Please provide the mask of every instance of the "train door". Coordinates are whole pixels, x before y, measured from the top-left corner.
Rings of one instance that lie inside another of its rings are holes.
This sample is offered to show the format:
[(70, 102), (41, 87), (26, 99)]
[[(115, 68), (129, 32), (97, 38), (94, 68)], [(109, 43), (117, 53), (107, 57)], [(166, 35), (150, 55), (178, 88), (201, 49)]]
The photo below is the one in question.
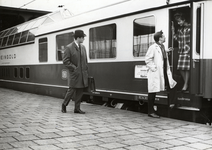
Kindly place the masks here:
[(201, 27), (203, 22), (202, 17), (203, 7), (201, 3), (193, 3), (180, 7), (173, 8), (169, 10), (170, 24), (170, 35), (169, 46), (175, 47), (172, 53), (171, 62), (172, 67), (173, 75), (175, 79), (178, 83), (176, 89), (178, 92), (176, 100), (178, 104), (187, 107), (200, 108), (200, 97), (197, 96), (197, 94), (201, 94), (202, 90), (201, 83), (201, 66), (200, 62), (202, 50), (201, 51), (202, 41), (202, 31)]
[[(173, 71), (178, 77), (183, 79), (179, 81), (180, 87), (178, 87), (183, 89), (182, 85), (183, 86), (186, 81), (184, 80), (187, 80), (178, 68), (180, 66), (180, 62), (181, 60), (181, 64), (186, 66), (186, 63), (183, 63), (183, 61), (186, 61), (186, 57), (190, 57), (190, 69), (188, 73), (188, 86), (186, 90), (188, 92), (191, 94), (201, 94), (202, 92), (201, 80), (202, 80), (200, 63), (202, 51), (203, 30), (202, 25), (203, 27), (203, 10), (204, 4), (200, 2), (195, 2), (188, 6), (180, 7), (173, 9), (170, 11), (171, 21), (170, 25), (171, 31), (171, 35), (172, 39), (171, 43), (175, 50), (172, 55), (173, 55), (172, 59), (173, 63)], [(184, 51), (183, 54), (186, 50), (190, 51), (188, 56), (184, 55), (181, 55), (181, 52)], [(187, 24), (187, 28), (186, 25), (182, 25), (180, 21), (182, 20), (184, 19)], [(178, 32), (185, 33), (180, 35), (179, 36)], [(178, 21), (176, 19), (177, 17), (180, 18)], [(176, 36), (173, 35), (175, 34)]]
[(191, 37), (191, 29), (192, 31), (191, 24), (191, 20), (192, 22), (191, 15), (191, 9), (190, 5), (187, 5), (183, 6), (170, 9), (169, 14), (170, 18), (170, 22), (169, 47), (173, 47), (175, 49), (174, 50), (171, 54), (170, 61), (171, 67), (173, 74), (175, 80), (177, 80), (177, 91), (183, 90), (187, 92), (187, 93), (190, 92), (190, 75), (191, 75), (189, 67), (190, 57), (189, 53), (191, 48), (191, 42), (192, 44)]

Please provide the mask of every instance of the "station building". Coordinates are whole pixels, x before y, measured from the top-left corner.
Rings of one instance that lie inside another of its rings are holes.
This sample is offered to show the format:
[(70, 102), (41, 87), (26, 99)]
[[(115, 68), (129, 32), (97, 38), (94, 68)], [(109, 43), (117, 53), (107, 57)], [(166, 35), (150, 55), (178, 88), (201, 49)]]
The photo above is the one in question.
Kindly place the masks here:
[(26, 9), (10, 7), (0, 6), (0, 31), (4, 30), (11, 27), (25, 22), (47, 14), (52, 12), (47, 11), (35, 10), (30, 9)]

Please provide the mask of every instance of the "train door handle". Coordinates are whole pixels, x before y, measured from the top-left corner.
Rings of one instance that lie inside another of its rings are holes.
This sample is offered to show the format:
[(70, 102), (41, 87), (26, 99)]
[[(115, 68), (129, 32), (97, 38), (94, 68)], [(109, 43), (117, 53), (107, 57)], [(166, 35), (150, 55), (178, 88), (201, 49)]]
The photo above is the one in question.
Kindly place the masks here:
[(197, 59), (193, 59), (193, 68), (195, 68), (195, 63), (199, 62), (199, 60)]

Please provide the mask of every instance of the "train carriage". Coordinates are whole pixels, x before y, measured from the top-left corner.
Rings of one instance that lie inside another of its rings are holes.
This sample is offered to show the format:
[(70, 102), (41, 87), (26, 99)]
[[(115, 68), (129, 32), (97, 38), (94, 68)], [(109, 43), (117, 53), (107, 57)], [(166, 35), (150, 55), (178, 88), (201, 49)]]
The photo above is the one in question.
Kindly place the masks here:
[(187, 92), (177, 92), (176, 100), (181, 106), (176, 110), (169, 110), (170, 99), (174, 98), (166, 91), (159, 93), (156, 98), (156, 102), (161, 112), (165, 112), (164, 116), (171, 116), (178, 114), (179, 118), (191, 112), (190, 120), (195, 121), (197, 112), (208, 122), (210, 121), (212, 91), (212, 57), (210, 41), (212, 37), (212, 19), (210, 16), (212, 5), (212, 0), (158, 0), (153, 2), (145, 0), (125, 0), (118, 3), (87, 12), (75, 15), (69, 15), (68, 10), (61, 10), (35, 19), (16, 26), (0, 32), (0, 86), (6, 88), (47, 95), (63, 98), (68, 87), (67, 82), (68, 71), (64, 66), (62, 62), (63, 53), (66, 45), (73, 41), (73, 32), (78, 29), (83, 29), (86, 35), (84, 43), (87, 51), (89, 70), (89, 74), (94, 80), (92, 90), (85, 92), (85, 96), (94, 101), (107, 101), (121, 100), (137, 102), (141, 105), (147, 103), (147, 70), (145, 62), (145, 55), (149, 46), (154, 43), (153, 36), (155, 32), (162, 30), (167, 38), (166, 40), (165, 47), (174, 47), (174, 51), (168, 54), (173, 74), (178, 83), (178, 87), (180, 90), (183, 81), (177, 69), (178, 51), (178, 44), (173, 40), (172, 27), (178, 27), (174, 19), (174, 12), (182, 12), (186, 14), (191, 23), (191, 55), (190, 59), (191, 63), (189, 89)]

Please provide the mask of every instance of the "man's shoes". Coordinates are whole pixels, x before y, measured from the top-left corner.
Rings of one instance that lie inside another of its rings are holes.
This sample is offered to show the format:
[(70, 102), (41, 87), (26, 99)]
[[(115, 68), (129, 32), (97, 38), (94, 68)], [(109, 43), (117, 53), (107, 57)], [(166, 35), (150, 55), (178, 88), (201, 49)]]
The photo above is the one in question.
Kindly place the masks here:
[(158, 114), (152, 113), (147, 115), (150, 117), (156, 118), (160, 118), (160, 116), (156, 115)]
[(61, 112), (64, 113), (66, 113), (66, 107), (63, 103), (62, 105), (62, 109)]
[(85, 112), (81, 111), (83, 110), (77, 109), (79, 110), (75, 109), (74, 112), (74, 113), (85, 114)]

